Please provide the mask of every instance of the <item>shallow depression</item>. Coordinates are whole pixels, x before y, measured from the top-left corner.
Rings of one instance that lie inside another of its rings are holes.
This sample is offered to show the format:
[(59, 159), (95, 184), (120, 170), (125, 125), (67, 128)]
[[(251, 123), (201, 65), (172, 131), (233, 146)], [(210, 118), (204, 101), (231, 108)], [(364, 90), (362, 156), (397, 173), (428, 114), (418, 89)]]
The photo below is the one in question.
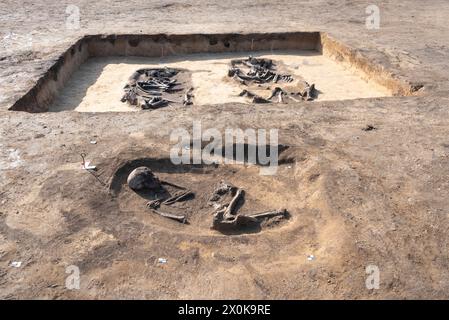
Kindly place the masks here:
[[(219, 182), (224, 181), (244, 190), (244, 194), (238, 201), (235, 211), (244, 216), (256, 213), (271, 211), (283, 208), (288, 212), (285, 219), (263, 219), (259, 225), (248, 227), (237, 227), (233, 230), (229, 230), (229, 234), (257, 233), (265, 229), (272, 229), (286, 225), (293, 220), (297, 213), (297, 207), (292, 200), (295, 196), (295, 192), (280, 192), (292, 186), (292, 180), (287, 181), (277, 176), (260, 176), (257, 166), (220, 165), (214, 166), (195, 166), (187, 165), (181, 166), (173, 165), (169, 159), (157, 159), (143, 158), (123, 162), (115, 171), (110, 183), (110, 191), (117, 199), (122, 213), (137, 215), (144, 224), (157, 226), (179, 232), (193, 232), (206, 235), (221, 234), (211, 230), (214, 208), (210, 199)], [(136, 167), (148, 167), (161, 182), (162, 188), (157, 190), (146, 190), (136, 191), (132, 190), (127, 183), (127, 177)], [(158, 215), (145, 205), (150, 201), (168, 196), (173, 196), (181, 187), (192, 192), (191, 196), (169, 206), (162, 203), (161, 207), (156, 210), (176, 216), (186, 216), (185, 224)]]

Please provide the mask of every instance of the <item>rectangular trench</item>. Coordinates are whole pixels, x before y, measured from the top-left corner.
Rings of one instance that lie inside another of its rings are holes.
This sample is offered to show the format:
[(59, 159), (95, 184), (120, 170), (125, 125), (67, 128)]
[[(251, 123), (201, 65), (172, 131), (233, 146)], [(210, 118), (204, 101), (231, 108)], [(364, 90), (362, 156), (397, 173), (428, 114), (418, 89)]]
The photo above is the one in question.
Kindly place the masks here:
[(294, 76), (302, 77), (316, 84), (321, 93), (318, 99), (323, 101), (392, 96), (393, 95), (410, 95), (415, 92), (410, 85), (396, 78), (382, 66), (374, 64), (353, 49), (320, 32), (296, 32), (294, 33), (240, 34), (147, 35), (91, 35), (83, 37), (70, 47), (32, 88), (9, 109), (16, 111), (39, 112), (72, 110), (84, 112), (133, 111), (138, 110), (120, 101), (124, 84), (129, 76), (137, 69), (145, 67), (156, 67), (167, 66), (191, 70), (192, 83), (195, 88), (195, 104), (199, 105), (244, 102), (243, 98), (238, 96), (238, 88), (224, 78), (230, 60), (250, 55), (268, 58), (282, 62)]

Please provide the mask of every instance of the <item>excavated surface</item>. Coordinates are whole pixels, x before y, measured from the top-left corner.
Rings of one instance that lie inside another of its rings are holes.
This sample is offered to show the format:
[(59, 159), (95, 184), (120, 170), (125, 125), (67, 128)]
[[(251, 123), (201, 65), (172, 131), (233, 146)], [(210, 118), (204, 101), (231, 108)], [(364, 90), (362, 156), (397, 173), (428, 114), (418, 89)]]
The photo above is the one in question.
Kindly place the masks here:
[[(70, 2), (81, 7), (81, 30), (65, 30), (65, 6), (58, 1), (23, 1), (19, 11), (13, 1), (1, 1), (0, 114), (0, 298), (227, 298), (231, 299), (262, 298), (449, 298), (448, 248), (449, 148), (448, 50), (449, 36), (447, 30), (448, 4), (445, 0), (419, 1), (377, 1), (381, 11), (381, 30), (368, 30), (365, 26), (365, 9), (370, 1), (288, 1), (264, 3), (257, 1), (198, 2), (142, 1), (106, 1), (95, 3), (82, 0)], [(162, 109), (149, 112), (107, 113), (82, 113), (70, 111), (40, 114), (6, 111), (10, 106), (28, 90), (66, 48), (84, 34), (107, 33), (134, 33), (257, 32), (261, 30), (272, 32), (317, 30), (327, 32), (403, 77), (425, 85), (421, 96), (380, 98), (259, 106), (235, 103)], [(259, 177), (251, 166), (219, 173), (249, 190), (248, 196), (264, 194), (262, 208), (288, 203), (293, 217), (284, 224), (255, 233), (230, 236), (212, 232), (177, 232), (168, 221), (153, 223), (156, 218), (142, 211), (127, 210), (120, 198), (112, 197), (104, 185), (113, 174), (117, 159), (164, 158), (169, 157), (169, 136), (174, 128), (191, 128), (194, 119), (201, 119), (204, 128), (279, 128), (279, 142), (296, 148), (295, 162), (281, 166), (275, 177)], [(66, 269), (70, 264), (79, 266), (81, 274), (80, 290), (65, 289)], [(380, 268), (380, 290), (367, 290), (365, 267), (373, 264)], [(97, 178), (79, 168), (81, 151), (99, 168)], [(22, 261), (21, 268), (10, 267), (11, 261)], [(167, 264), (158, 263), (158, 258), (167, 258)], [(32, 34), (32, 45), (25, 40)]]

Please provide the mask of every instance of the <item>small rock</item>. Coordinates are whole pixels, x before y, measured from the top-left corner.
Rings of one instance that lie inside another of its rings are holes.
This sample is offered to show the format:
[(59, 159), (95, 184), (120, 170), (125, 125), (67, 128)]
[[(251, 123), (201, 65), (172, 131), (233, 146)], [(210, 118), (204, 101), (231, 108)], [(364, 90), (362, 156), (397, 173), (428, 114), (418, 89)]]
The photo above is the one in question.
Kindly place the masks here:
[(16, 268), (20, 268), (22, 264), (22, 262), (20, 261), (12, 261), (10, 264), (10, 266)]
[(361, 129), (364, 131), (369, 131), (376, 130), (378, 129), (374, 126), (372, 125), (368, 125), (364, 128)]
[(148, 167), (138, 167), (132, 171), (129, 175), (127, 180), (128, 186), (132, 189), (137, 191), (144, 189), (157, 189), (161, 186), (159, 180), (152, 172)]

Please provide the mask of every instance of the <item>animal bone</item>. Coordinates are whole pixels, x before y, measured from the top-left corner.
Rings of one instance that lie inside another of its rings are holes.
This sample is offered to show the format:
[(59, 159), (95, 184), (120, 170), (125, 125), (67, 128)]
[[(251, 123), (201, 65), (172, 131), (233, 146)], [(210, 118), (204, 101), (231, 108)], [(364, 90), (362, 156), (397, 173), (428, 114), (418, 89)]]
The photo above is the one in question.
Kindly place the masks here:
[(189, 88), (186, 92), (184, 96), (183, 104), (184, 106), (189, 105), (193, 104), (192, 103), (191, 98), (194, 96), (190, 93), (193, 91), (193, 88)]
[(164, 106), (168, 104), (168, 101), (164, 99), (158, 100), (155, 101), (153, 97), (153, 100), (147, 102), (147, 106), (154, 109), (160, 107)]
[(295, 102), (299, 102), (299, 100), (289, 95), (286, 96)]
[[(125, 93), (121, 99), (122, 103), (127, 101), (132, 105), (137, 105), (143, 109), (153, 109), (165, 106), (170, 102), (180, 103), (179, 102), (161, 98), (164, 92), (170, 93), (182, 90), (182, 88), (176, 88), (179, 84), (176, 79), (172, 79), (178, 72), (178, 70), (172, 69), (165, 67), (166, 68), (150, 69), (139, 69), (129, 78), (128, 82), (124, 88)], [(190, 100), (188, 100), (187, 104), (191, 104)]]
[(238, 74), (236, 74), (232, 77), (235, 79), (243, 85), (246, 85), (246, 83), (244, 79), (240, 78)]
[(167, 199), (163, 202), (163, 204), (168, 205), (170, 205), (174, 203), (182, 200), (194, 194), (190, 191), (188, 190), (184, 190), (177, 193), (173, 196)]
[(314, 84), (310, 85), (306, 82), (306, 87), (303, 92), (302, 95), (304, 100), (305, 99), (307, 101), (313, 101), (316, 97), (316, 91), (315, 86)]
[(237, 188), (231, 184), (221, 181), (220, 183), (215, 189), (212, 195), (209, 200), (211, 202), (215, 202), (219, 200), (220, 200), (221, 196), (234, 191), (238, 189)]
[(186, 216), (184, 215), (179, 216), (174, 214), (168, 213), (163, 212), (155, 209), (151, 209), (152, 211), (161, 216), (167, 218), (175, 220), (184, 224), (187, 222)]
[(278, 94), (278, 102), (281, 103), (283, 102), (283, 97), (282, 99), (283, 91), (280, 91)]
[(155, 199), (157, 200), (152, 200), (147, 203), (146, 205), (148, 208), (155, 209), (159, 208), (161, 204), (161, 201), (164, 199)]
[[(220, 231), (230, 231), (239, 227), (259, 224), (261, 219), (270, 218), (277, 216), (287, 217), (287, 209), (274, 210), (263, 212), (246, 215), (237, 214), (235, 211), (236, 205), (240, 199), (244, 196), (244, 190), (236, 187), (228, 183), (221, 181), (219, 185), (215, 189), (213, 194), (209, 200), (215, 208), (213, 215), (213, 219), (211, 228)], [(223, 195), (230, 194), (228, 193), (234, 194), (228, 205), (217, 203)]]
[(271, 95), (266, 99), (269, 100), (271, 99), (280, 92), (284, 92), (283, 91), (280, 87), (275, 87), (275, 88), (271, 93)]
[(247, 215), (247, 216), (258, 219), (274, 217), (275, 216), (284, 216), (284, 218), (287, 214), (287, 210), (285, 209), (281, 209), (279, 210), (275, 210), (258, 213)]
[(183, 187), (173, 183), (163, 180), (159, 182), (164, 185), (168, 185), (182, 190), (187, 190), (187, 189)]
[(239, 188), (236, 192), (234, 196), (227, 207), (226, 208), (223, 214), (223, 217), (225, 220), (232, 219), (234, 214), (233, 214), (235, 207), (238, 202), (242, 197), (244, 193), (244, 190)]

